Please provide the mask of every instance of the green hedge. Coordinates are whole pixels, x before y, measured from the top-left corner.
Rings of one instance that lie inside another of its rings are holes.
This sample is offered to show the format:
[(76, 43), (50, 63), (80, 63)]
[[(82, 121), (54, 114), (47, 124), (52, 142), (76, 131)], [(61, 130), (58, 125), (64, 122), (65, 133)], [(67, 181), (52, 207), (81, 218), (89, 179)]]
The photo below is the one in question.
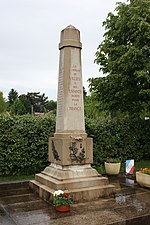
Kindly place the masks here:
[(47, 159), (48, 157), (48, 137), (53, 136), (55, 125), (55, 118), (51, 116), (43, 116), (39, 117), (33, 116), (27, 115), (29, 116), (13, 116), (15, 117), (7, 116), (0, 116), (0, 151), (1, 157), (0, 174), (3, 175), (26, 174), (33, 174), (42, 170), (48, 163)]
[(100, 164), (104, 162), (106, 158), (120, 158), (123, 162), (127, 159), (133, 159), (137, 161), (144, 159), (150, 159), (150, 120), (133, 119), (131, 120), (128, 119), (124, 120), (104, 120), (106, 121), (88, 119), (87, 117), (86, 122), (86, 130), (89, 135), (94, 138), (94, 164)]
[[(51, 115), (43, 116), (10, 116), (8, 115), (4, 116), (0, 115), (0, 175), (33, 174), (42, 170), (50, 163), (47, 161), (48, 153), (48, 140), (49, 136), (53, 136), (55, 128), (55, 117)], [(115, 157), (120, 158), (124, 161), (132, 158), (136, 161), (143, 159), (150, 159), (150, 120), (146, 121), (142, 120), (117, 120), (107, 121), (109, 120), (102, 121), (99, 119), (95, 120), (86, 118), (86, 131), (89, 136), (93, 137), (94, 141), (94, 164), (98, 165), (104, 162), (107, 157)]]

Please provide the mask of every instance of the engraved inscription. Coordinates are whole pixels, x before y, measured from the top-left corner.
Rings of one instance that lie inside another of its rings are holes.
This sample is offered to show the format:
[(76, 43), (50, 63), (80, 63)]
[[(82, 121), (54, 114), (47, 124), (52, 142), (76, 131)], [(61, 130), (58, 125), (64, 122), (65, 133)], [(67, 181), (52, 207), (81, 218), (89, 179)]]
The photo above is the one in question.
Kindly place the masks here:
[(68, 108), (70, 112), (71, 111), (77, 112), (83, 110), (81, 109), (82, 103), (82, 88), (81, 75), (81, 71), (80, 64), (74, 62), (71, 66), (70, 84), (69, 91), (70, 100), (70, 104)]

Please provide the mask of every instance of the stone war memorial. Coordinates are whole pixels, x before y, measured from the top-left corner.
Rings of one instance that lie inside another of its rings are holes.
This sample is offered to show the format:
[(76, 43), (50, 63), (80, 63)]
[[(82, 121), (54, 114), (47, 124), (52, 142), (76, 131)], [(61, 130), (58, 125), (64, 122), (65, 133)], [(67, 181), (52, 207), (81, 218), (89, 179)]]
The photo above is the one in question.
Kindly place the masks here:
[(92, 138), (87, 137), (85, 130), (84, 112), (83, 93), (82, 76), (81, 53), (82, 45), (80, 41), (80, 31), (73, 26), (70, 25), (60, 32), (61, 34), (59, 48), (60, 51), (59, 66), (58, 91), (57, 96), (57, 105), (56, 128), (54, 136), (49, 138), (48, 160), (51, 164), (40, 173), (35, 175), (35, 180), (30, 181), (30, 187), (36, 192), (45, 200), (52, 200), (53, 194), (56, 190), (68, 190), (77, 201), (87, 201), (96, 199), (100, 197), (109, 196), (115, 192), (115, 187), (108, 182), (108, 178), (102, 176), (94, 169), (90, 166), (93, 162), (93, 142)]

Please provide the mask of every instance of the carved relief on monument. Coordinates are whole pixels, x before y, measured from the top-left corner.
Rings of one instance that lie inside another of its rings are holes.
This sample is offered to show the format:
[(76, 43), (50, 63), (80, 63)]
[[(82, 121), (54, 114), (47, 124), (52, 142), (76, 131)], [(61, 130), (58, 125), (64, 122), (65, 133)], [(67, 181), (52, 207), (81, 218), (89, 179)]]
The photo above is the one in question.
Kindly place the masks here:
[(83, 160), (85, 160), (85, 151), (83, 147), (82, 148), (82, 143), (80, 143), (80, 147), (78, 149), (77, 142), (72, 142), (70, 148), (69, 146), (70, 152), (70, 158), (72, 162), (81, 163), (82, 163)]
[(70, 148), (69, 146), (70, 154), (70, 158), (72, 162), (81, 163), (83, 163), (84, 160), (85, 162), (86, 156), (85, 148), (86, 150), (85, 142), (82, 137), (71, 137)]
[(59, 165), (75, 165), (79, 164), (92, 163), (93, 160), (91, 152), (92, 143), (92, 139), (85, 137), (79, 135), (79, 136), (72, 134), (71, 136), (67, 137), (66, 138), (64, 134), (64, 137), (60, 138), (61, 137), (56, 138), (52, 137), (49, 138), (49, 161), (53, 163), (55, 163)]
[(56, 150), (55, 145), (53, 139), (51, 143), (52, 146), (51, 147), (54, 159), (57, 161), (61, 161), (59, 157), (58, 151)]

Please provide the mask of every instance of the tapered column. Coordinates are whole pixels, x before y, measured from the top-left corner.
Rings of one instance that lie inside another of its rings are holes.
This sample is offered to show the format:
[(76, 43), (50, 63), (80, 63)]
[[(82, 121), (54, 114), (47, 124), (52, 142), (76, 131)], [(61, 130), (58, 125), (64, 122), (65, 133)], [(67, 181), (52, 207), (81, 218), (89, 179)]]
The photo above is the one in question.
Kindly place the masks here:
[(82, 76), (81, 55), (81, 51), (82, 45), (80, 41), (80, 31), (71, 25), (61, 31), (61, 35), (59, 47), (60, 52), (59, 71), (58, 91), (57, 104), (57, 110), (56, 129), (56, 133), (85, 133), (84, 114), (83, 93)]

